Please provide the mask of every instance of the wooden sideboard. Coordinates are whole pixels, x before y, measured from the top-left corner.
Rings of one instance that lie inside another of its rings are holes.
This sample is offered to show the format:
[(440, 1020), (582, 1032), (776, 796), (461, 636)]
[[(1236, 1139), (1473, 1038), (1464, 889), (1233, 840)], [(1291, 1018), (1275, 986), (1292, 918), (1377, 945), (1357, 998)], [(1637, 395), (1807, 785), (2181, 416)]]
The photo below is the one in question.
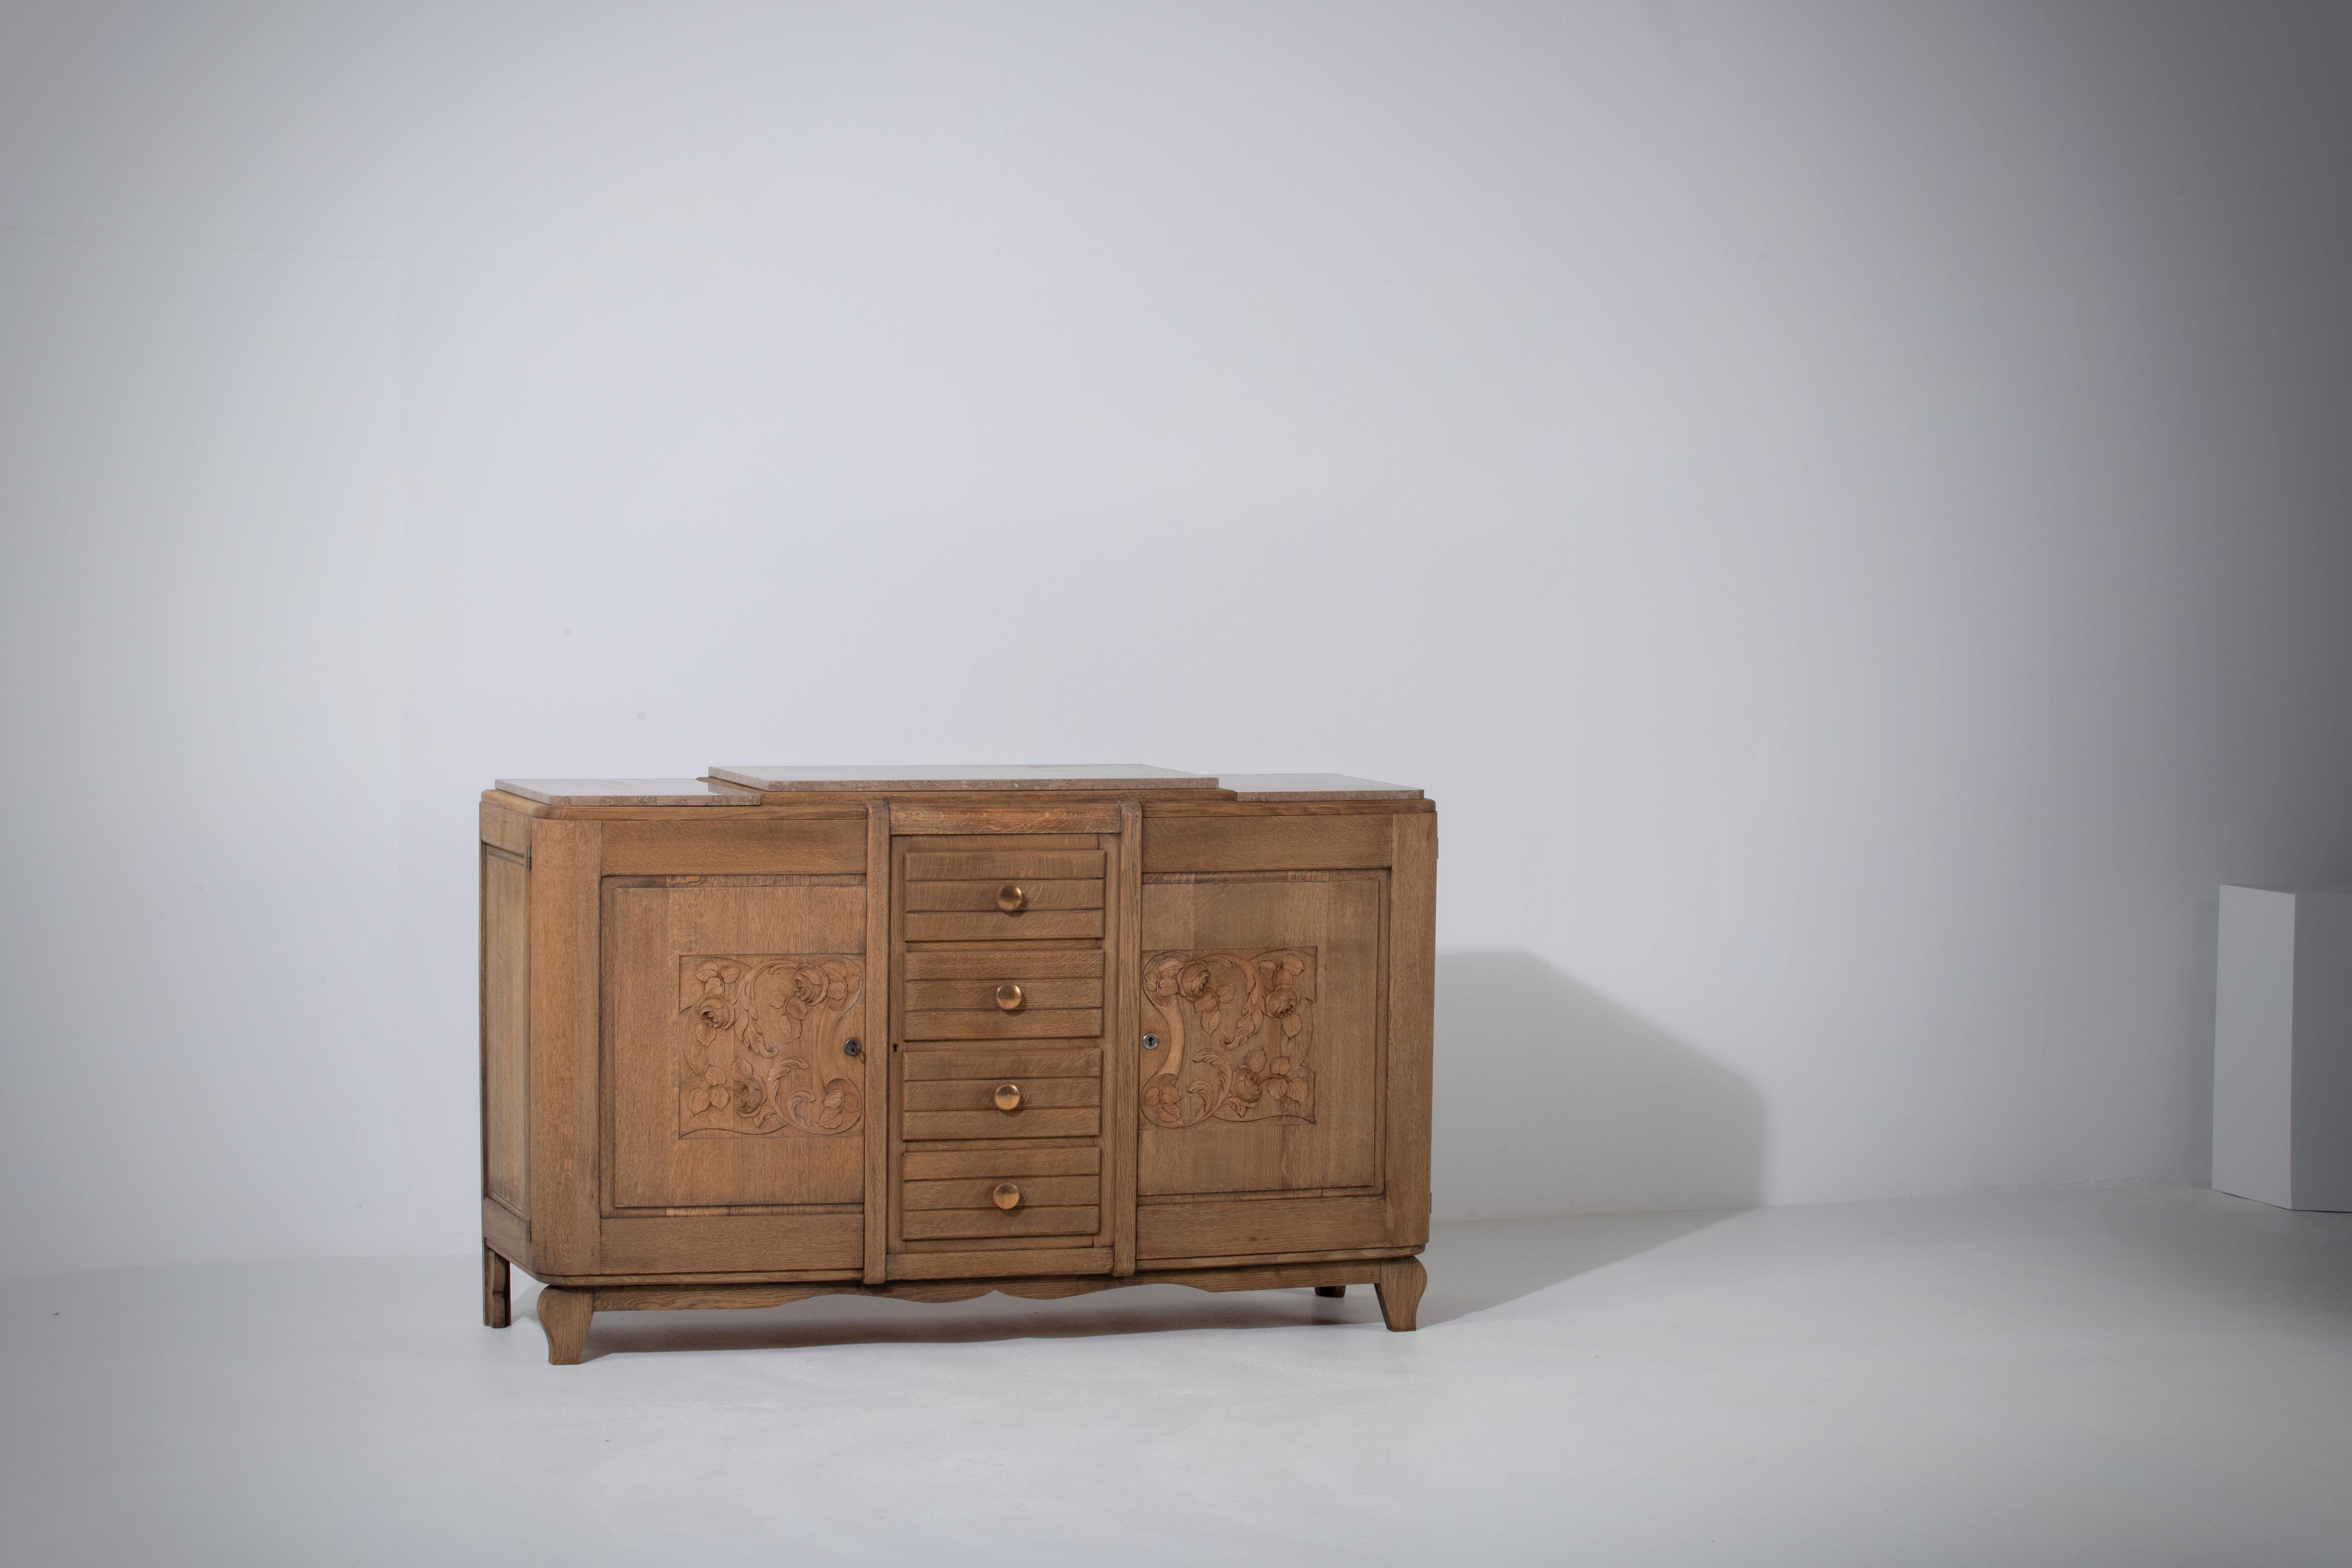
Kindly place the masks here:
[(1048, 1298), (1146, 1282), (1221, 1290), (1374, 1285), (1389, 1328), (1413, 1328), (1427, 1236), (1436, 815), (1420, 791), (1332, 775), (1213, 776), (1109, 765), (970, 769), (714, 768), (701, 779), (502, 780), (480, 802), (482, 1194), (485, 1322), (507, 1326), (510, 1265), (544, 1282), (539, 1310), (553, 1363), (580, 1361), (594, 1310), (762, 1306), (841, 1291), (945, 1301), (990, 1292)]

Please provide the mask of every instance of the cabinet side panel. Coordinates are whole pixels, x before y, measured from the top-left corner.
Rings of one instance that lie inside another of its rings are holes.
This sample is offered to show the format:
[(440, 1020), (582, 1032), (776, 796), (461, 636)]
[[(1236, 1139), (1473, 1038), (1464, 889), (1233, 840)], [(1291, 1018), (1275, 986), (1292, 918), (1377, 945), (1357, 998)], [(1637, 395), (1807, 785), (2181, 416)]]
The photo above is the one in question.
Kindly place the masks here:
[(599, 1039), (599, 883), (602, 825), (593, 821), (553, 820), (535, 823), (530, 872), (529, 1083), (529, 1212), (535, 1269), (560, 1274), (586, 1274), (597, 1271), (597, 1064)]
[(484, 1194), (520, 1215), (528, 1215), (527, 1176), (529, 1089), (529, 872), (520, 858), (486, 844), (482, 847), (482, 1058), (484, 1115)]
[(1385, 1136), (1387, 1240), (1418, 1246), (1429, 1238), (1436, 875), (1438, 853), (1437, 818), (1431, 813), (1392, 816), (1393, 847), (1388, 936)]

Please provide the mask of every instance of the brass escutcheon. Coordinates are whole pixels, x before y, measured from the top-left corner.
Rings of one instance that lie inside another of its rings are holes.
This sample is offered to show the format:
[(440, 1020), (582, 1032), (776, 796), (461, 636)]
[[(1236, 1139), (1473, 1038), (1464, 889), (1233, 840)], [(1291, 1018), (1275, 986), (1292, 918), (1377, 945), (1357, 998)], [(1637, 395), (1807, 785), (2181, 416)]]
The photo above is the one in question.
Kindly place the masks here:
[(1017, 1207), (1021, 1201), (1021, 1191), (1015, 1184), (1004, 1183), (994, 1187), (992, 1197), (995, 1204), (1002, 1210), (1010, 1211)]
[(1018, 984), (1005, 983), (996, 987), (994, 994), (997, 1005), (1005, 1012), (1014, 1012), (1022, 1007), (1024, 1001), (1023, 990)]
[(994, 1104), (1002, 1111), (1010, 1112), (1017, 1109), (1021, 1103), (1022, 1094), (1018, 1084), (1005, 1083), (996, 1088), (992, 1097)]
[(1001, 887), (996, 896), (996, 901), (1000, 910), (1007, 913), (1018, 912), (1025, 907), (1026, 895), (1024, 889), (1017, 884), (1008, 883)]

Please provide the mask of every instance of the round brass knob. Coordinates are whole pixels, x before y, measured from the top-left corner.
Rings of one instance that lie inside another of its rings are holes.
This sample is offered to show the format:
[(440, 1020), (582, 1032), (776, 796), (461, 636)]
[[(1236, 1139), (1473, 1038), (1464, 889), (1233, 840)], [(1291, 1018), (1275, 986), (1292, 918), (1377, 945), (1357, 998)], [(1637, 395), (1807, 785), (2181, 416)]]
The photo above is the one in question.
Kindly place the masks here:
[(1021, 987), (1018, 984), (1007, 983), (997, 985), (994, 994), (996, 1005), (1006, 1013), (1018, 1011), (1024, 1004), (1024, 994)]
[(1025, 908), (1026, 899), (1025, 889), (1016, 884), (1007, 883), (1001, 887), (996, 896), (996, 902), (1001, 910), (1009, 913), (1017, 912)]
[(1022, 1094), (1018, 1084), (1005, 1083), (996, 1088), (992, 1097), (994, 1104), (1002, 1111), (1010, 1112), (1017, 1109), (1021, 1103)]
[(1010, 1211), (1017, 1207), (1021, 1201), (1021, 1192), (1017, 1185), (1009, 1182), (1001, 1184), (994, 1188), (992, 1197), (995, 1204), (1002, 1210)]

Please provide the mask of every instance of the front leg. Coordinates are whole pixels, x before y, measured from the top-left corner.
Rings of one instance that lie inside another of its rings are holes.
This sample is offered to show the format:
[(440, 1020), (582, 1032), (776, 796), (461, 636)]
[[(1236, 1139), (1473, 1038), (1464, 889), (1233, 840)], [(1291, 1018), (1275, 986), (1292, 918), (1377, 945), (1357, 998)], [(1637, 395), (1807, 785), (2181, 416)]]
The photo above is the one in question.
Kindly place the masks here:
[(1416, 1329), (1417, 1309), (1426, 1283), (1426, 1270), (1416, 1257), (1381, 1261), (1375, 1288), (1387, 1328), (1394, 1331), (1409, 1331)]
[(551, 1287), (543, 1289), (538, 1300), (538, 1315), (548, 1339), (550, 1364), (577, 1364), (583, 1359), (593, 1310), (593, 1295), (590, 1291)]
[(486, 1242), (483, 1248), (483, 1310), (485, 1327), (508, 1328), (511, 1323), (510, 1269), (508, 1259), (491, 1249)]

